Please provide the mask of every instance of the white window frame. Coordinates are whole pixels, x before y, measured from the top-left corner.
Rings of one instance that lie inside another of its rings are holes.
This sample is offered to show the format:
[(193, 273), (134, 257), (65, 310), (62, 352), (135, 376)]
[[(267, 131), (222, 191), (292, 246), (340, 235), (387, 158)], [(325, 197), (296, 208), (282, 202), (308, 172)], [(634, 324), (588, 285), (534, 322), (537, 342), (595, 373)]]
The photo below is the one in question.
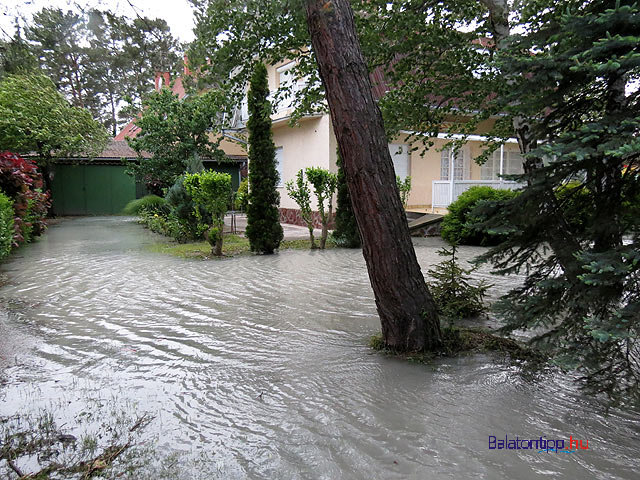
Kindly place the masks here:
[(494, 151), (492, 155), (481, 168), (481, 180), (494, 181), (501, 180), (500, 174), (519, 174), (523, 173), (523, 158), (519, 151), (513, 150), (508, 150), (503, 147)]
[(470, 171), (469, 156), (466, 148), (460, 148), (453, 151), (453, 159), (452, 156), (452, 151), (449, 147), (441, 151), (440, 180), (451, 181), (451, 167), (453, 164), (453, 180), (457, 181), (469, 179), (470, 175)]
[(275, 69), (278, 75), (278, 89), (283, 88), (290, 85), (292, 89), (286, 96), (280, 98), (278, 104), (274, 106), (274, 111), (281, 111), (292, 107), (296, 94), (305, 87), (308, 81), (308, 77), (298, 78), (294, 78), (293, 75), (292, 69), (297, 65), (295, 61), (292, 61)]

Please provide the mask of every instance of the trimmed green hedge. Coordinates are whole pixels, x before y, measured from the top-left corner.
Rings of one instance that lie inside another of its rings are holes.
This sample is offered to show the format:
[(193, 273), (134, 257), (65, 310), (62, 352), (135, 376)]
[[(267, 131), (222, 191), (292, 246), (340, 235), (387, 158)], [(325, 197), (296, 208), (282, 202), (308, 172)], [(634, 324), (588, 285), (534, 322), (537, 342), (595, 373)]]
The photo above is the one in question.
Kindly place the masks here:
[(518, 193), (510, 190), (502, 190), (496, 189), (486, 186), (475, 186), (464, 192), (448, 207), (449, 213), (443, 218), (441, 233), (442, 238), (451, 244), (478, 245), (494, 245), (500, 242), (500, 237), (489, 233), (472, 228), (473, 224), (483, 221), (484, 219), (478, 216), (473, 213), (474, 208), (481, 202), (488, 201), (504, 201), (513, 198)]
[(14, 233), (14, 211), (12, 205), (13, 204), (12, 200), (0, 191), (0, 259), (4, 259), (9, 255), (11, 251)]

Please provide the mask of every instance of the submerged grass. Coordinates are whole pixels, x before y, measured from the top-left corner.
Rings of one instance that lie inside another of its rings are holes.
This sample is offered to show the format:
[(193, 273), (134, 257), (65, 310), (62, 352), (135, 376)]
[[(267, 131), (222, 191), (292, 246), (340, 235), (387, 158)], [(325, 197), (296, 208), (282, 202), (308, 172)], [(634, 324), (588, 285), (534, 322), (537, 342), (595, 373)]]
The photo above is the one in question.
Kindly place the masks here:
[(390, 348), (385, 343), (381, 333), (371, 337), (369, 345), (372, 349), (387, 355), (399, 357), (413, 362), (424, 363), (430, 363), (434, 358), (443, 357), (455, 357), (475, 353), (497, 353), (507, 356), (512, 360), (525, 361), (536, 363), (542, 363), (546, 358), (541, 352), (514, 340), (500, 336), (484, 329), (467, 327), (449, 326), (442, 328), (443, 342), (442, 350), (434, 352), (400, 352)]
[[(216, 258), (211, 252), (211, 246), (206, 241), (182, 244), (174, 243), (158, 243), (150, 245), (147, 249), (153, 252), (167, 254), (183, 258), (199, 258), (203, 259)], [(230, 234), (224, 234), (223, 255), (228, 256), (246, 255), (251, 253), (249, 241), (246, 237), (240, 235)], [(310, 249), (310, 239), (296, 239), (294, 240), (284, 240), (280, 246), (280, 250), (295, 249), (303, 250)], [(326, 247), (331, 248), (335, 247), (335, 243), (328, 237)]]

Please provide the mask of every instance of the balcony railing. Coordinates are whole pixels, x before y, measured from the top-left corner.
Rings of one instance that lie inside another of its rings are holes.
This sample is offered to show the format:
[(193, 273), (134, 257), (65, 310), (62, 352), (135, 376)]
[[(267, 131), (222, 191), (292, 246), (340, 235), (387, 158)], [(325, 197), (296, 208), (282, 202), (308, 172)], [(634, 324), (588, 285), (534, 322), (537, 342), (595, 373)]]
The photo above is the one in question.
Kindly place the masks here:
[(474, 186), (487, 186), (498, 189), (517, 189), (523, 185), (515, 181), (495, 180), (441, 180), (432, 182), (432, 207), (447, 207), (458, 198), (460, 194)]

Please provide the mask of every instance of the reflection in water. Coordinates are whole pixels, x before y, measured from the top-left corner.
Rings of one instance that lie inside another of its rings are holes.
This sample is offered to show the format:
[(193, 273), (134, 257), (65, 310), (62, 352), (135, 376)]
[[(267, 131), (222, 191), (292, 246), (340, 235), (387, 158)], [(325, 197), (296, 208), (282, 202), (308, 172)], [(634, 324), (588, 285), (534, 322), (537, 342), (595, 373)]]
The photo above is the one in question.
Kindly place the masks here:
[[(15, 311), (0, 321), (0, 353), (9, 383), (1, 388), (0, 414), (6, 414), (68, 398), (69, 411), (82, 411), (84, 400), (73, 393), (78, 387), (121, 397), (158, 416), (154, 424), (162, 452), (180, 451), (195, 456), (206, 453), (224, 478), (404, 479), (409, 478), (533, 478), (543, 474), (557, 478), (633, 478), (639, 467), (639, 413), (614, 411), (605, 416), (597, 401), (582, 396), (566, 378), (554, 377), (536, 381), (524, 380), (513, 366), (480, 355), (439, 361), (430, 366), (415, 365), (371, 353), (365, 343), (380, 328), (362, 256), (359, 250), (287, 251), (271, 256), (243, 257), (213, 261), (183, 260), (146, 252), (144, 246), (157, 238), (126, 218), (71, 219), (52, 227), (42, 240), (19, 251), (3, 268), (11, 282), (0, 291), (1, 301)], [(489, 450), (488, 435), (589, 439), (589, 451), (568, 454)], [(443, 245), (438, 239), (418, 239), (415, 248), (424, 271), (440, 259), (434, 252)], [(461, 258), (472, 259), (481, 249), (461, 248)], [(504, 292), (511, 280), (490, 278)]]

